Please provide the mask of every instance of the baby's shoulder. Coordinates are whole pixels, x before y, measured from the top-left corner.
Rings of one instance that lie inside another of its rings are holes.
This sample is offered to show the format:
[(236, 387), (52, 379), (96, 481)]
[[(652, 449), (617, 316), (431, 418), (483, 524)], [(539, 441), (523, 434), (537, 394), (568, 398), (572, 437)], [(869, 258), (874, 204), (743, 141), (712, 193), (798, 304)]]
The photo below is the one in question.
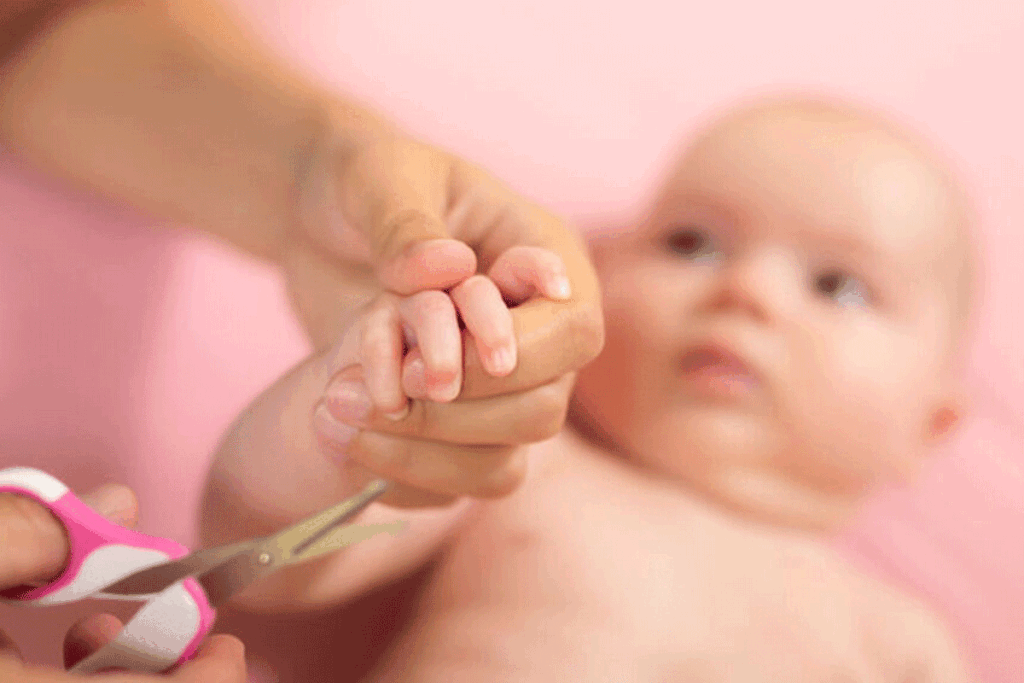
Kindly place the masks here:
[(966, 668), (960, 652), (961, 648), (945, 617), (924, 598), (893, 582), (862, 570), (823, 541), (817, 549), (823, 556), (828, 557), (833, 570), (833, 575), (838, 582), (836, 593), (843, 593), (861, 613), (865, 627), (866, 646), (895, 670), (912, 670), (919, 680), (968, 681)]

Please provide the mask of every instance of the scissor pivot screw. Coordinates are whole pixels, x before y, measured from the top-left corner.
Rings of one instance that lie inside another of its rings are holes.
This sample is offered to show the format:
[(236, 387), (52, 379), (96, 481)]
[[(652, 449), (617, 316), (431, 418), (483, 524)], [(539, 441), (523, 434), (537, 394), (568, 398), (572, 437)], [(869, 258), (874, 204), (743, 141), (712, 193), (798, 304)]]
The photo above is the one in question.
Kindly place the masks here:
[(272, 562), (272, 557), (269, 553), (265, 552), (258, 555), (257, 562), (261, 565), (268, 565)]

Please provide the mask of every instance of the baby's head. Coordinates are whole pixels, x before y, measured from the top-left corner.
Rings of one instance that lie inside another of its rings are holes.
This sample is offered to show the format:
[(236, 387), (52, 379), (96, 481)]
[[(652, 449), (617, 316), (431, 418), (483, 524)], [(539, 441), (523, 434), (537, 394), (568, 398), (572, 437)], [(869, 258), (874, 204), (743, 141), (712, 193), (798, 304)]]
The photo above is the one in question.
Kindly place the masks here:
[(736, 110), (709, 126), (686, 152), (644, 224), (635, 232), (593, 241), (594, 256), (604, 289), (607, 332), (604, 353), (580, 374), (574, 408), (577, 425), (640, 463), (674, 477), (724, 504), (781, 523), (829, 529), (843, 522), (874, 483), (910, 480), (934, 443), (948, 435), (962, 414), (959, 372), (972, 295), (972, 254), (966, 201), (949, 173), (920, 144), (875, 116), (823, 101), (770, 101)]

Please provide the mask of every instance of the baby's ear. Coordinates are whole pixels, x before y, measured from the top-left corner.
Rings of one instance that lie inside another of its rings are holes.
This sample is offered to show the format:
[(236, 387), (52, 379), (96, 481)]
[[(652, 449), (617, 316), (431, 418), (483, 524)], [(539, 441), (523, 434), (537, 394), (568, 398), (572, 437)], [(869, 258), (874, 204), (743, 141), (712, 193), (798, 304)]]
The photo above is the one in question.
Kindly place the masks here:
[(933, 446), (950, 437), (962, 421), (967, 411), (967, 400), (962, 390), (958, 390), (946, 396), (930, 413), (926, 427), (925, 439), (926, 445)]

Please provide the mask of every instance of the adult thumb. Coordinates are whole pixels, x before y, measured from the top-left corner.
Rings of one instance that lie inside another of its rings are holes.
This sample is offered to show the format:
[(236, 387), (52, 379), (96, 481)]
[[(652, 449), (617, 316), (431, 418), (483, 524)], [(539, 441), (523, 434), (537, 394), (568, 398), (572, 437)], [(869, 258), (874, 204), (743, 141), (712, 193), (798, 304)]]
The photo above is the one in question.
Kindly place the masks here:
[(332, 194), (338, 201), (334, 208), (340, 212), (340, 218), (355, 230), (369, 248), (370, 256), (380, 283), (395, 293), (406, 295), (427, 289), (447, 289), (476, 273), (476, 255), (468, 245), (453, 237), (445, 218), (451, 203), (453, 158), (438, 149), (401, 137), (393, 137), (386, 142), (369, 146), (334, 166), (335, 174), (320, 181), (327, 183), (325, 198)]
[[(0, 590), (31, 583), (50, 580), (61, 572), (67, 560), (68, 544), (65, 530), (59, 521), (44, 507), (30, 498), (10, 493), (2, 493), (0, 497), (0, 536), (4, 539), (3, 552), (0, 556)], [(126, 486), (107, 484), (81, 496), (83, 501), (112, 521), (127, 526), (133, 526), (137, 515), (137, 504), (134, 494)]]
[(398, 294), (407, 295), (430, 289), (444, 290), (454, 286), (476, 273), (476, 256), (472, 249), (464, 243), (454, 239), (432, 237), (431, 218), (411, 210), (391, 224), (370, 228), (381, 230), (384, 247), (377, 256), (377, 275), (381, 285)]

